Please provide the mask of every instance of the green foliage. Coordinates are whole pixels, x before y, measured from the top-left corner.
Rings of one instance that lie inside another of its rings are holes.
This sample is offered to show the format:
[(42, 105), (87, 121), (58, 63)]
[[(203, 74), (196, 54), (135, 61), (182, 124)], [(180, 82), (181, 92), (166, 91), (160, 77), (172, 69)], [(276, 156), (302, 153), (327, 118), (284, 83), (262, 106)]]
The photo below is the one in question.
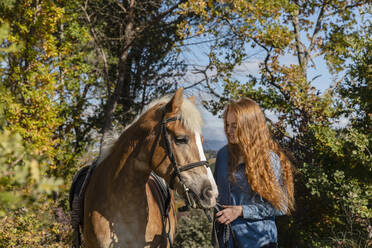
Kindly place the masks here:
[[(207, 108), (214, 113), (218, 113), (231, 98), (250, 97), (257, 101), (264, 110), (270, 110), (278, 117), (278, 121), (269, 123), (276, 138), (292, 155), (294, 163), (300, 173), (296, 177), (296, 198), (297, 210), (292, 217), (279, 219), (279, 242), (282, 247), (368, 247), (372, 244), (370, 219), (372, 166), (371, 105), (371, 9), (368, 1), (231, 1), (200, 1), (196, 0), (183, 4), (184, 13), (198, 15), (208, 24), (201, 28), (190, 27), (186, 24), (179, 27), (183, 35), (188, 36), (203, 33), (216, 39), (209, 54), (209, 63), (204, 71), (208, 73), (208, 86), (217, 98), (204, 103)], [(328, 64), (330, 72), (342, 79), (322, 93), (311, 84), (318, 78), (309, 79), (309, 70), (316, 67), (313, 59), (323, 55)], [(244, 79), (234, 80), (233, 75), (234, 69), (248, 59), (250, 53), (255, 53), (257, 47), (261, 49), (263, 55), (259, 76), (247, 75)], [(286, 64), (281, 61), (284, 55), (292, 55), (298, 60), (294, 63)], [(212, 91), (220, 86), (224, 91)]]
[[(310, 191), (310, 193), (320, 205), (314, 208), (308, 213), (319, 214), (320, 216), (319, 222), (313, 223), (314, 229), (318, 228), (324, 232), (329, 232), (328, 235), (323, 234), (322, 241), (318, 240), (318, 244), (330, 244), (337, 245), (337, 242), (344, 239), (358, 243), (362, 247), (368, 247), (368, 235), (369, 237), (368, 228), (372, 212), (369, 208), (369, 199), (371, 199), (372, 189), (371, 185), (364, 185), (355, 179), (346, 177), (343, 171), (336, 170), (332, 172), (321, 168), (305, 164), (299, 171), (307, 176), (305, 185)], [(328, 225), (326, 231), (324, 224)], [(317, 247), (324, 247), (322, 246), (314, 246)]]
[(44, 172), (39, 166), (41, 159), (34, 155), (22, 145), (22, 137), (18, 134), (13, 134), (9, 131), (5, 130), (0, 132), (0, 186), (1, 190), (0, 197), (1, 206), (0, 213), (0, 218), (5, 215), (5, 211), (15, 209), (20, 207), (28, 201), (32, 202), (35, 198), (40, 197), (40, 193), (50, 194), (54, 191), (58, 191), (58, 186), (62, 185), (62, 180), (51, 177), (47, 177)]
[(11, 248), (22, 247), (45, 247), (64, 248), (71, 247), (69, 244), (70, 240), (71, 230), (68, 217), (64, 213), (62, 209), (49, 201), (45, 201), (47, 199), (39, 199), (45, 202), (35, 202), (34, 205), (30, 205), (16, 210), (8, 214), (9, 215), (0, 219), (0, 247), (7, 247)]
[(193, 210), (188, 212), (181, 217), (178, 221), (177, 226), (177, 231), (175, 239), (174, 247), (179, 248), (203, 248), (212, 247), (211, 242), (211, 234), (212, 224), (208, 220), (206, 216), (203, 211), (199, 210)]
[(153, 99), (161, 96), (170, 91), (177, 83), (177, 79), (185, 73), (183, 63), (179, 58), (179, 51), (175, 48), (181, 38), (176, 35), (178, 22), (187, 18), (174, 11), (164, 11), (178, 5), (178, 1), (173, 0), (169, 1), (134, 1), (133, 5), (126, 1), (95, 0), (86, 2), (81, 13), (84, 17), (85, 26), (89, 26), (94, 45), (94, 57), (87, 63), (96, 65), (98, 78), (104, 86), (102, 90), (102, 98), (97, 102), (99, 115), (95, 118), (103, 133), (107, 121), (112, 118), (114, 125), (126, 125), (132, 121), (139, 111)]
[[(53, 191), (58, 191), (58, 186), (62, 184), (61, 179), (56, 179), (45, 175), (45, 169), (41, 165), (45, 163), (46, 158), (38, 155), (34, 150), (34, 147), (26, 142), (17, 128), (14, 128), (14, 131), (10, 131), (9, 124), (9, 117), (8, 113), (17, 108), (14, 104), (9, 103), (12, 98), (4, 85), (6, 78), (3, 77), (1, 82), (0, 91), (0, 97), (2, 100), (0, 106), (0, 196), (1, 209), (0, 210), (0, 217), (4, 216), (6, 212), (17, 208), (39, 197), (41, 193), (49, 194)], [(1, 60), (4, 60), (5, 56), (10, 53), (15, 54), (22, 48), (13, 44), (1, 49)], [(10, 27), (7, 23), (0, 27), (0, 43), (5, 43), (10, 35)]]
[[(84, 53), (77, 53), (83, 46), (76, 43), (89, 41), (87, 32), (80, 28), (75, 16), (64, 14), (73, 6), (72, 2), (66, 1), (63, 8), (51, 1), (26, 1), (11, 1), (0, 4), (0, 18), (2, 24), (0, 28), (0, 69), (1, 73), (0, 84), (0, 210), (0, 247), (69, 247), (63, 243), (68, 242), (70, 234), (66, 220), (62, 226), (57, 217), (62, 208), (66, 209), (65, 200), (54, 201), (57, 195), (68, 187), (60, 176), (71, 175), (72, 166), (75, 166), (77, 159), (86, 144), (86, 140), (77, 140), (78, 132), (73, 132), (72, 126), (84, 132), (84, 127), (79, 121), (82, 110), (75, 100), (83, 101), (77, 95), (81, 90), (80, 84), (88, 80), (79, 79), (84, 72), (88, 73), (88, 68), (84, 63)], [(59, 30), (62, 25), (69, 26), (64, 30)], [(74, 140), (77, 145), (72, 145)]]
[[(114, 1), (89, 1), (88, 5), (80, 1), (59, 1), (5, 0), (0, 2), (0, 234), (0, 247), (69, 247), (71, 229), (68, 224), (66, 192), (73, 173), (83, 160), (83, 155), (94, 138), (94, 133), (101, 128), (107, 99), (111, 96), (121, 73), (125, 74), (123, 91), (118, 99), (114, 117), (117, 123), (128, 123), (150, 99), (166, 92), (173, 86), (170, 80), (184, 73), (184, 65), (178, 61), (178, 57), (183, 41), (191, 36), (206, 34), (214, 38), (205, 74), (209, 76), (210, 87), (221, 85), (223, 90), (220, 100), (204, 103), (216, 114), (228, 100), (245, 96), (254, 98), (263, 108), (277, 113), (278, 122), (270, 124), (276, 138), (294, 154), (294, 162), (300, 173), (296, 177), (297, 212), (291, 217), (282, 218), (278, 220), (281, 247), (371, 247), (371, 173), (372, 169), (371, 84), (371, 10), (368, 1), (300, 1), (278, 0), (237, 1), (233, 0), (210, 1), (196, 0), (184, 1), (181, 9), (154, 23), (152, 18), (179, 1), (136, 1), (133, 37), (127, 37), (125, 31), (130, 19)], [(210, 225), (202, 212), (194, 211), (180, 218), (176, 242), (176, 247), (210, 247)], [(311, 61), (319, 55), (325, 58), (331, 72), (343, 78), (322, 94), (312, 86), (313, 79), (309, 79), (308, 70), (316, 65)], [(248, 58), (251, 51), (257, 47), (263, 51), (265, 58), (260, 66), (261, 76), (248, 75), (245, 81), (233, 79), (234, 69)], [(297, 63), (288, 65), (281, 62), (282, 56), (291, 54), (298, 58)], [(122, 42), (133, 38), (127, 59), (120, 64), (123, 52), (129, 45)], [(84, 8), (92, 19), (82, 18)], [(338, 125), (343, 119), (347, 125)]]

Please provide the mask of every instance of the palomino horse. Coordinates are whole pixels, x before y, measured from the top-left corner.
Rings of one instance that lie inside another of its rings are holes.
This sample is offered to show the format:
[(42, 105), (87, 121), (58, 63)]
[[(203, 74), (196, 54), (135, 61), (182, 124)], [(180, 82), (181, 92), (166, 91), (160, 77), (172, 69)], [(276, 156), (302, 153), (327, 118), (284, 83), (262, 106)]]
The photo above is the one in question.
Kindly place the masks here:
[[(174, 238), (176, 221), (175, 216), (173, 195), (171, 206), (173, 210), (169, 216), (169, 221), (163, 222), (161, 210), (153, 190), (150, 189), (149, 178), (151, 172), (155, 173), (166, 181), (171, 188), (176, 190), (192, 207), (211, 208), (216, 204), (217, 188), (205, 158), (201, 144), (201, 130), (202, 118), (193, 101), (183, 98), (183, 87), (171, 97), (165, 97), (152, 104), (142, 115), (124, 131), (95, 169), (87, 186), (84, 199), (83, 235), (85, 246), (90, 248), (97, 247), (169, 247), (171, 242)], [(166, 228), (170, 238), (163, 233)]]

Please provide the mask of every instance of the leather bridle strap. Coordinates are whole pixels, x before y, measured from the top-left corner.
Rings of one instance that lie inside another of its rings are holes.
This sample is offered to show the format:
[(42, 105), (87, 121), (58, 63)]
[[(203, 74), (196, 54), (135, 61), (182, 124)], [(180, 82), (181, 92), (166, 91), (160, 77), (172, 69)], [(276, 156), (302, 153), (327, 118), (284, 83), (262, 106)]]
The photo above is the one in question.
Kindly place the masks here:
[[(165, 142), (165, 147), (170, 161), (173, 167), (174, 173), (173, 171), (172, 176), (173, 174), (178, 177), (181, 178), (180, 175), (180, 170), (177, 165), (173, 152), (172, 153), (170, 142), (168, 138), (168, 132), (166, 126), (167, 123), (178, 120), (180, 119), (177, 117), (175, 117), (164, 120), (165, 112), (163, 112), (162, 120), (161, 125), (161, 133)], [(170, 188), (173, 189), (173, 185), (172, 181), (175, 181), (171, 179)]]
[[(195, 168), (201, 166), (206, 165), (204, 166), (209, 166), (209, 165), (208, 161), (201, 161), (197, 162), (191, 163), (181, 167), (180, 169), (178, 166), (178, 171), (179, 173), (187, 170)], [(172, 185), (173, 186), (175, 178), (178, 176), (177, 171), (174, 171), (171, 175), (170, 185)]]
[(180, 117), (174, 117), (165, 119), (165, 112), (163, 109), (162, 116), (160, 126), (160, 131), (157, 135), (153, 144), (151, 152), (151, 158), (150, 163), (152, 163), (154, 153), (156, 148), (161, 134), (165, 143), (165, 148), (169, 159), (173, 168), (173, 172), (171, 173), (170, 184), (170, 188), (174, 190), (174, 181), (177, 176), (180, 181), (181, 185), (182, 185), (186, 200), (188, 205), (191, 205), (190, 195), (189, 194), (189, 190), (183, 182), (180, 173), (187, 170), (204, 165), (208, 167), (208, 161), (200, 161), (192, 163), (179, 167), (175, 159), (174, 155), (172, 151), (170, 142), (168, 137), (168, 133), (167, 129), (166, 124), (170, 122), (180, 120)]
[(184, 171), (192, 169), (203, 165), (208, 166), (208, 161), (200, 161), (192, 163), (187, 164), (181, 167), (178, 166), (171, 148), (170, 142), (168, 138), (168, 132), (166, 126), (167, 123), (173, 121), (180, 120), (180, 118), (179, 117), (175, 117), (164, 120), (164, 111), (161, 126), (162, 129), (161, 132), (165, 141), (165, 145), (167, 153), (172, 165), (174, 170), (172, 174), (171, 175), (170, 184), (170, 188), (174, 190), (174, 181), (177, 176), (183, 185), (180, 173)]
[[(160, 130), (161, 131), (157, 133), (156, 137), (152, 146), (151, 153), (150, 164), (152, 164), (153, 158), (155, 151), (156, 148), (159, 141), (160, 136), (163, 132), (163, 126), (165, 126), (165, 124), (169, 122), (178, 120), (179, 118), (176, 117), (170, 118), (164, 121), (165, 114), (163, 110), (161, 121), (160, 123), (161, 125)], [(169, 156), (168, 148), (166, 148), (167, 150), (167, 155)], [(169, 148), (171, 146), (168, 144)], [(173, 155), (173, 159), (174, 161), (174, 157)], [(169, 143), (169, 141), (167, 142)], [(172, 160), (171, 161), (172, 163)]]

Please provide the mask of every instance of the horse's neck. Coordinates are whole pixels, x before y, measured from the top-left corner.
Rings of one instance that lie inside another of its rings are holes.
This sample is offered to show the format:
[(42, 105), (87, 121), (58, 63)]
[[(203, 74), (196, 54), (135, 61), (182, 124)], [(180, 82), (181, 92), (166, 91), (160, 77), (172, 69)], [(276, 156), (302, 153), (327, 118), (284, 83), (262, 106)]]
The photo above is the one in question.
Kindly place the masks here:
[(145, 190), (145, 185), (150, 174), (151, 170), (147, 161), (149, 161), (149, 155), (143, 154), (142, 144), (139, 140), (141, 136), (137, 133), (127, 129), (127, 132), (123, 134), (119, 141), (119, 142), (105, 162), (111, 172), (110, 175), (113, 184), (112, 190), (121, 195), (125, 193), (125, 197), (132, 198), (136, 198), (138, 194), (142, 194)]
[(145, 185), (147, 181), (150, 174), (150, 171), (138, 169), (147, 166), (141, 161), (135, 158), (130, 158), (127, 162), (126, 164), (121, 170), (117, 171), (117, 175), (115, 179), (117, 186), (130, 190), (130, 189), (135, 190), (140, 188), (140, 187)]

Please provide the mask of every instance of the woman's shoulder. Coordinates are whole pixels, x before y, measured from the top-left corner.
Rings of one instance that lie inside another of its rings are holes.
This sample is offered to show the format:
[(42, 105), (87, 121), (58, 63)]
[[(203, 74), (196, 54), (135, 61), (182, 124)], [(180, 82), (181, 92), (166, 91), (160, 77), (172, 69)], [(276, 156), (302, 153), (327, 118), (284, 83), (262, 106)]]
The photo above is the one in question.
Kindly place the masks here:
[(228, 156), (228, 146), (227, 144), (225, 145), (220, 149), (219, 149), (217, 153), (217, 157), (221, 156), (226, 157)]
[(225, 164), (228, 160), (228, 146), (226, 145), (219, 150), (218, 151), (216, 157), (216, 167), (219, 167), (221, 163), (222, 164)]

